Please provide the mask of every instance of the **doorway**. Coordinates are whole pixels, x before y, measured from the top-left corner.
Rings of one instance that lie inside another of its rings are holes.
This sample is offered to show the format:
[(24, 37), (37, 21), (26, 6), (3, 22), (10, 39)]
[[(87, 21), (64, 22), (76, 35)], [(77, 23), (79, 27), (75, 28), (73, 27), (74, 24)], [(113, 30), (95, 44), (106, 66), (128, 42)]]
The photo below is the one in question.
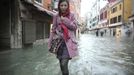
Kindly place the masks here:
[(10, 47), (10, 32), (11, 26), (10, 28), (11, 24), (11, 6), (13, 2), (14, 1), (8, 0), (1, 0), (0, 5), (1, 12), (0, 13), (0, 17), (1, 15), (0, 20), (0, 50), (3, 50), (11, 48)]

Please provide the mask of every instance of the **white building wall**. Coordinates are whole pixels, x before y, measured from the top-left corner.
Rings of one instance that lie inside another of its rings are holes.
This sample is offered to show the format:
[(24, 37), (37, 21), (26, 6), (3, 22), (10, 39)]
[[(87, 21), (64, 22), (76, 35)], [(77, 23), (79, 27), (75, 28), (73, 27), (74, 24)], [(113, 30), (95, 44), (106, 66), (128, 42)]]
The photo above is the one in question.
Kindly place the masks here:
[[(89, 19), (90, 21), (88, 21), (88, 26), (89, 24), (88, 28), (89, 27), (97, 28), (96, 27), (98, 24), (97, 25), (99, 18), (99, 14), (101, 13), (99, 13), (101, 8), (102, 8), (109, 2), (101, 0), (96, 0), (93, 2), (93, 6), (91, 7), (90, 14), (92, 14), (88, 17), (92, 17)], [(94, 18), (97, 17), (97, 19), (93, 21), (91, 20), (93, 20), (93, 17)], [(93, 27), (92, 24), (95, 23), (96, 23), (96, 25)], [(91, 21), (93, 22), (91, 23), (89, 22)]]

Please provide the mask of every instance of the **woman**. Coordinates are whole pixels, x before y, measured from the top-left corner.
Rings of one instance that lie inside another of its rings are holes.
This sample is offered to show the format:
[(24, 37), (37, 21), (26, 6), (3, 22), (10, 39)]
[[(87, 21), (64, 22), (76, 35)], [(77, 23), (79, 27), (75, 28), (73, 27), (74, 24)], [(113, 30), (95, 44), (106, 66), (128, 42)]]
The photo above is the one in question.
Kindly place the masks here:
[(58, 14), (54, 15), (53, 20), (52, 32), (51, 32), (48, 44), (49, 49), (50, 48), (52, 37), (55, 37), (53, 36), (58, 35), (61, 40), (62, 38), (62, 43), (58, 49), (57, 53), (56, 54), (58, 59), (59, 59), (61, 71), (62, 71), (62, 75), (69, 75), (68, 67), (68, 63), (70, 59), (78, 54), (77, 49), (77, 44), (75, 34), (77, 27), (76, 20), (73, 13), (71, 13), (69, 8), (69, 4), (68, 0), (60, 0), (58, 4)]

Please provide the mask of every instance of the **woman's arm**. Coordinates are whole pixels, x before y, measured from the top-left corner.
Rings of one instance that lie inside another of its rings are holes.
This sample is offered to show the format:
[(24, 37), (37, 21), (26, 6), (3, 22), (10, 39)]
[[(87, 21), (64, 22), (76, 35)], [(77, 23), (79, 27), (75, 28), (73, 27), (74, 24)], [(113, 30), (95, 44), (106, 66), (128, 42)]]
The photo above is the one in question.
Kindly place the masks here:
[(53, 16), (53, 24), (51, 29), (49, 38), (48, 43), (48, 48), (50, 48), (52, 39), (53, 39), (53, 37), (56, 33), (56, 16)]

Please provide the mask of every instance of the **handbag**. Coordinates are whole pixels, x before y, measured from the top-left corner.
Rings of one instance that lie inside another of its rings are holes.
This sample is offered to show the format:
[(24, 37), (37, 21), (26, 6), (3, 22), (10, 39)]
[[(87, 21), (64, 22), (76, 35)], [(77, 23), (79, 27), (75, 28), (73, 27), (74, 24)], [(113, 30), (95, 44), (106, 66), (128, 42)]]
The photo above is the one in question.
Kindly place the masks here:
[(52, 39), (49, 51), (52, 53), (56, 54), (60, 45), (61, 45), (62, 41), (63, 40), (59, 38), (56, 38)]

